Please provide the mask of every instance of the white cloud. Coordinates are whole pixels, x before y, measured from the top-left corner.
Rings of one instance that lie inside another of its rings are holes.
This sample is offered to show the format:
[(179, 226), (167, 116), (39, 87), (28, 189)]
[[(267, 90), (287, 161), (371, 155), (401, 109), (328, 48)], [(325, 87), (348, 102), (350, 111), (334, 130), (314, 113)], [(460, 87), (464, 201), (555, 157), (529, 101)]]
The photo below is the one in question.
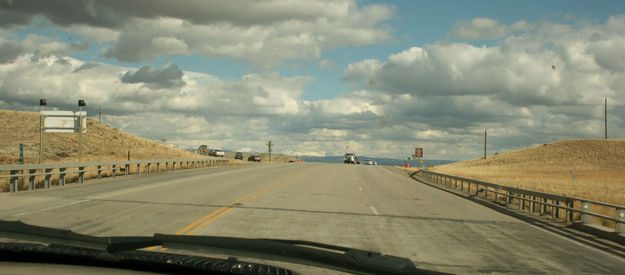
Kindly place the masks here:
[[(312, 101), (302, 100), (304, 89), (313, 79), (308, 76), (283, 76), (275, 72), (252, 73), (239, 78), (226, 80), (209, 74), (187, 71), (174, 64), (158, 67), (127, 67), (82, 61), (65, 56), (73, 50), (71, 45), (43, 39), (35, 36), (19, 41), (2, 38), (2, 42), (17, 45), (17, 51), (5, 55), (9, 61), (0, 64), (0, 107), (13, 109), (31, 109), (39, 98), (46, 97), (52, 107), (73, 109), (78, 98), (87, 99), (90, 114), (101, 104), (108, 123), (119, 129), (152, 139), (165, 138), (172, 143), (196, 147), (201, 144), (241, 151), (265, 151), (268, 139), (277, 144), (276, 151), (302, 155), (339, 155), (349, 151), (369, 156), (406, 157), (415, 146), (423, 147), (427, 158), (460, 159), (480, 157), (484, 128), (489, 129), (489, 151), (502, 151), (569, 138), (601, 137), (602, 133), (602, 97), (609, 98), (611, 136), (624, 136), (625, 122), (625, 87), (624, 56), (617, 50), (625, 47), (625, 18), (612, 16), (605, 24), (522, 23), (529, 26), (505, 26), (506, 31), (492, 47), (442, 41), (429, 45), (414, 46), (390, 55), (386, 60), (371, 59), (354, 62), (345, 69), (343, 76), (355, 89), (330, 99)], [(287, 44), (297, 48), (303, 45), (336, 45), (332, 36), (314, 31), (295, 35), (307, 22), (294, 20), (290, 25), (278, 20), (270, 23), (280, 28), (293, 28), (290, 36), (276, 37), (261, 24), (243, 28), (244, 22), (221, 22), (201, 25), (172, 17), (168, 19), (147, 17), (133, 20), (134, 24), (147, 24), (140, 30), (149, 30), (156, 21), (164, 24), (161, 33), (137, 33), (135, 38), (123, 38), (133, 32), (121, 26), (119, 43), (149, 47), (142, 59), (166, 52), (199, 51), (236, 55), (243, 59), (252, 58), (239, 53), (255, 51), (264, 54), (271, 43), (284, 43), (276, 51)], [(201, 39), (225, 41), (214, 49), (201, 43)], [(303, 47), (283, 56), (302, 51), (316, 57), (316, 50)], [(245, 30), (230, 36), (218, 33), (223, 29)], [(358, 12), (375, 14), (375, 9), (361, 8)], [(128, 72), (136, 78), (121, 81)], [(331, 15), (343, 19), (341, 11)], [(347, 18), (356, 22), (363, 18)], [(186, 23), (189, 31), (181, 29)]]
[(318, 61), (317, 66), (318, 68), (328, 70), (334, 70), (338, 69), (338, 67), (335, 62), (331, 59), (326, 59), (328, 58)]
[(452, 36), (458, 39), (482, 39), (489, 40), (501, 38), (510, 33), (511, 32), (531, 30), (534, 26), (525, 21), (518, 21), (513, 24), (508, 26), (499, 22), (498, 20), (489, 18), (479, 17), (468, 21), (461, 21), (455, 24), (451, 32)]
[[(484, 128), (488, 128), (495, 150), (501, 151), (568, 138), (592, 138), (602, 136), (602, 97), (608, 97), (614, 112), (622, 113), (625, 78), (624, 65), (625, 58), (618, 49), (625, 48), (625, 16), (612, 17), (604, 24), (565, 24), (545, 22), (532, 23), (518, 22), (507, 27), (497, 21), (483, 18), (459, 23), (454, 30), (467, 39), (487, 39), (502, 38), (493, 46), (476, 46), (463, 42), (454, 43), (443, 41), (421, 47), (413, 47), (389, 56), (386, 60), (369, 59), (353, 63), (345, 69), (343, 79), (351, 83), (355, 89), (365, 89), (391, 96), (390, 102), (380, 98), (373, 101), (381, 103), (375, 113), (383, 116), (386, 125), (395, 132), (413, 132), (413, 136), (394, 134), (383, 138), (405, 140), (411, 138), (427, 143), (437, 140), (439, 144), (431, 144), (442, 155), (480, 156), (477, 150), (463, 152), (441, 148), (443, 144), (453, 147), (477, 148)], [(614, 126), (613, 136), (625, 136), (625, 122), (617, 113), (609, 118)], [(384, 135), (373, 130), (373, 137)]]

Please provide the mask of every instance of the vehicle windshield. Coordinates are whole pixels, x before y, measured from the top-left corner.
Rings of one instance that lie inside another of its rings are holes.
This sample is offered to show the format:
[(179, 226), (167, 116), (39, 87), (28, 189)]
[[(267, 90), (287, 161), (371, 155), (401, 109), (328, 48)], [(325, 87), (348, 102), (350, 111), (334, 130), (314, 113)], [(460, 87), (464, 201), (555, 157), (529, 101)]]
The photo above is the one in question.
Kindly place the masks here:
[[(409, 260), (416, 268), (451, 273), (620, 273), (625, 266), (625, 1), (434, 1), (318, 0), (203, 1), (142, 0), (124, 1), (86, 0), (0, 0), (0, 221), (15, 221), (93, 236), (205, 236), (302, 241), (353, 249), (340, 252), (374, 266), (381, 261), (372, 252)], [(364, 272), (318, 260), (294, 263), (288, 268), (305, 273)], [(196, 247), (174, 248), (157, 243), (137, 251), (205, 255), (212, 254)], [(256, 259), (276, 266), (307, 254), (292, 252), (284, 259)], [(255, 262), (255, 253), (239, 251), (248, 262)], [(315, 264), (324, 271), (305, 269)]]

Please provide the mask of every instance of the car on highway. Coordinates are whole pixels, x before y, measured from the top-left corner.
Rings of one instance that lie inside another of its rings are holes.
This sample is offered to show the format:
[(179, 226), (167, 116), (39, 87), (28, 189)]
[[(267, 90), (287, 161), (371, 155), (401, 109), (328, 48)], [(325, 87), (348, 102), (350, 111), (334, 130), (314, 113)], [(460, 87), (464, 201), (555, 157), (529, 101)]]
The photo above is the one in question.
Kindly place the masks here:
[(261, 160), (260, 156), (256, 155), (252, 155), (248, 157), (248, 161), (261, 162)]
[(377, 162), (378, 161), (373, 160), (372, 163), (372, 165), (378, 165)]
[(209, 156), (221, 157), (223, 158), (225, 154), (221, 149), (210, 149), (209, 152)]
[(364, 161), (364, 165), (373, 165), (373, 161), (369, 159), (368, 159)]
[(243, 153), (239, 152), (236, 152), (235, 155), (235, 157), (233, 158), (243, 160)]

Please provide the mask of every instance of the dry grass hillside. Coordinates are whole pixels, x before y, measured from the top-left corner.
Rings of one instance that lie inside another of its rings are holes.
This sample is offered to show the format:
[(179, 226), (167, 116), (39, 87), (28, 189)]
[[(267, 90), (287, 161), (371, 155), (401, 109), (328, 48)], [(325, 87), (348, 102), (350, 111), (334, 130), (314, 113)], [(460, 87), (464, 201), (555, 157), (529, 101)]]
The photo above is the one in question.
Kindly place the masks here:
[[(132, 160), (145, 159), (192, 158), (200, 157), (190, 152), (154, 141), (122, 132), (109, 126), (100, 124), (96, 121), (88, 119), (87, 133), (83, 135), (82, 161), (115, 161), (127, 159), (128, 149)], [(15, 164), (19, 162), (19, 144), (23, 143), (24, 153), (24, 163), (38, 163), (39, 149), (39, 114), (35, 112), (12, 111), (2, 110), (0, 114), (0, 126), (3, 130), (0, 134), (0, 164)], [(73, 162), (78, 161), (78, 134), (66, 133), (44, 133), (44, 162)]]
[(492, 182), (505, 185), (546, 192), (560, 194), (625, 205), (625, 140), (621, 139), (605, 140), (584, 139), (580, 140), (567, 140), (539, 146), (490, 156), (486, 159), (477, 159), (434, 167), (432, 171)]

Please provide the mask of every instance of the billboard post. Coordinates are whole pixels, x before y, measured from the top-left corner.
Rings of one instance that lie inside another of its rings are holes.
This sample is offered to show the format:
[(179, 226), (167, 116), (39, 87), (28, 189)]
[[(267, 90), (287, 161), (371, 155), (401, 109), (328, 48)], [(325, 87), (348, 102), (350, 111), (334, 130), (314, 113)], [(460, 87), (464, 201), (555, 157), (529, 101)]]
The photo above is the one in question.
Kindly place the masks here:
[(40, 163), (43, 163), (43, 143), (44, 139), (43, 136), (45, 132), (66, 133), (78, 133), (79, 147), (78, 149), (79, 153), (79, 161), (81, 158), (82, 133), (86, 133), (86, 111), (41, 111), (40, 116)]

